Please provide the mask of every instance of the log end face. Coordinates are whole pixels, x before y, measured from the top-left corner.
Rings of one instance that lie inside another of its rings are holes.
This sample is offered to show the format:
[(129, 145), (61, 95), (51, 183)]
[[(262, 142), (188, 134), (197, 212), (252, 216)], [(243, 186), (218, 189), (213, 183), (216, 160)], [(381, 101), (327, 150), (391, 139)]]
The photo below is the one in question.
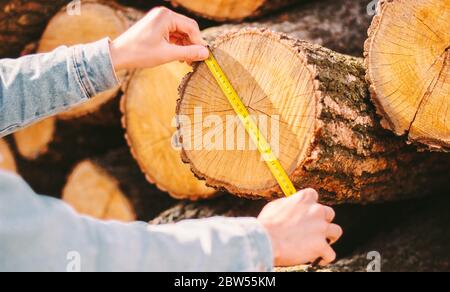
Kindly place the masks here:
[(212, 197), (216, 193), (214, 189), (207, 187), (204, 182), (199, 180), (193, 175), (188, 166), (181, 161), (179, 149), (175, 140), (176, 126), (174, 109), (178, 98), (177, 88), (184, 75), (192, 70), (189, 66), (177, 62), (150, 69), (140, 70), (135, 73), (128, 83), (126, 93), (122, 101), (123, 123), (127, 133), (126, 137), (132, 153), (149, 182), (156, 184), (158, 188), (169, 193), (173, 198), (195, 200)]
[(17, 168), (14, 156), (10, 149), (8, 144), (2, 139), (0, 139), (0, 169), (13, 172), (17, 172)]
[(372, 97), (382, 118), (382, 125), (400, 135), (408, 135), (408, 139), (414, 143), (422, 144), (431, 149), (444, 151), (449, 148), (450, 134), (450, 110), (448, 112), (450, 92), (450, 35), (448, 28), (450, 21), (450, 3), (437, 0), (429, 1), (421, 0), (416, 2), (400, 1), (383, 1), (379, 14), (375, 17), (369, 32), (369, 38), (366, 43), (365, 50), (367, 73), (367, 79), (371, 83)]
[(34, 160), (46, 153), (47, 153), (49, 144), (53, 141), (55, 133), (56, 120), (53, 116), (42, 121), (28, 127), (13, 134), (16, 146), (19, 153), (23, 158), (30, 160)]
[(266, 0), (246, 0), (232, 1), (212, 0), (208, 1), (194, 0), (172, 0), (171, 2), (177, 6), (181, 6), (194, 13), (201, 16), (218, 21), (237, 21), (255, 15), (261, 8), (265, 1)]
[[(268, 30), (246, 29), (236, 32), (231, 32), (221, 37), (216, 41), (213, 52), (220, 65), (260, 129), (289, 175), (293, 174), (307, 156), (315, 132), (316, 122), (318, 88), (314, 68), (309, 66), (303, 53), (294, 40)], [(272, 198), (282, 196), (281, 190), (267, 166), (237, 117), (234, 111), (205, 64), (201, 63), (196, 66), (193, 73), (185, 79), (180, 89), (181, 98), (178, 104), (179, 129), (182, 140), (184, 160), (190, 163), (192, 169), (196, 175), (206, 180), (208, 184), (218, 188), (223, 188), (239, 196)]]
[(73, 207), (79, 214), (87, 215), (98, 219), (109, 220), (117, 220), (125, 222), (130, 222), (136, 220), (136, 215), (131, 204), (120, 188), (119, 183), (114, 177), (108, 176), (110, 175), (91, 161), (85, 161), (78, 164), (69, 176), (67, 183), (64, 188), (63, 193), (63, 200)]

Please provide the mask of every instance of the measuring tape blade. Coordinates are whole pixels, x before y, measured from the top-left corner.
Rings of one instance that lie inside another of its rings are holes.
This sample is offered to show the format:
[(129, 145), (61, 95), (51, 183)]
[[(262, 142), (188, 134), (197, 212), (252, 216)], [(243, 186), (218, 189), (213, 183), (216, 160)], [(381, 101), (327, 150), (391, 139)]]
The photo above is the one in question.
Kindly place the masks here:
[(223, 71), (211, 51), (210, 56), (205, 62), (207, 66), (216, 80), (219, 86), (228, 100), (235, 112), (238, 116), (248, 134), (262, 156), (272, 174), (280, 186), (283, 192), (287, 197), (295, 194), (296, 190), (292, 182), (276, 156), (273, 152), (270, 145), (257, 126), (246, 107), (240, 98)]

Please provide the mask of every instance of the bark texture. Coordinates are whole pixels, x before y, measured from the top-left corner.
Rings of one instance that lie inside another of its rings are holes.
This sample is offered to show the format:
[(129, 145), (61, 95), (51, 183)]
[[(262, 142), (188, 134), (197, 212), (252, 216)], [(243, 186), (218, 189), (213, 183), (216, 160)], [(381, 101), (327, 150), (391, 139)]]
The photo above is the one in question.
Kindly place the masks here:
[[(319, 191), (323, 201), (333, 204), (338, 204), (346, 202), (359, 203), (379, 202), (409, 198), (430, 193), (429, 185), (445, 185), (449, 178), (450, 156), (418, 153), (415, 148), (407, 145), (404, 140), (383, 129), (380, 125), (375, 109), (371, 101), (362, 60), (337, 53), (328, 49), (266, 30), (250, 29), (232, 33), (219, 39), (216, 44), (221, 45), (232, 39), (257, 34), (267, 36), (267, 41), (280, 42), (293, 48), (304, 58), (306, 67), (312, 70), (315, 79), (316, 95), (311, 97), (315, 103), (316, 112), (315, 116), (305, 117), (314, 119), (313, 138), (304, 137), (309, 149), (306, 156), (297, 164), (297, 168), (290, 175), (297, 188), (313, 187)], [(271, 188), (263, 188), (255, 185), (253, 190), (236, 188), (232, 181), (220, 180), (210, 176), (206, 172), (198, 170), (188, 155), (183, 151), (184, 161), (190, 162), (193, 170), (198, 176), (205, 179), (209, 185), (219, 188), (224, 188), (238, 196), (274, 198), (282, 195), (277, 185)], [(180, 87), (180, 99), (178, 113), (182, 111), (183, 99), (189, 98), (184, 94), (189, 86), (195, 86), (190, 80), (201, 70), (208, 70), (198, 65)], [(239, 83), (239, 78), (231, 76), (235, 84)], [(226, 165), (225, 160), (220, 163)]]
[(228, 30), (237, 30), (247, 27), (254, 27), (261, 28), (268, 27), (275, 31), (287, 34), (292, 37), (298, 39), (306, 40), (325, 47), (340, 53), (347, 54), (359, 57), (363, 57), (364, 43), (367, 37), (367, 29), (369, 28), (372, 17), (367, 13), (367, 0), (325, 0), (323, 1), (314, 1), (296, 6), (289, 10), (254, 22), (248, 22), (241, 24), (226, 24), (221, 26), (209, 28), (204, 31), (206, 39), (212, 41)]
[(64, 5), (70, 2), (69, 0), (0, 0), (0, 58), (13, 57), (18, 57), (23, 48), (29, 43), (38, 39), (42, 33), (49, 19)]

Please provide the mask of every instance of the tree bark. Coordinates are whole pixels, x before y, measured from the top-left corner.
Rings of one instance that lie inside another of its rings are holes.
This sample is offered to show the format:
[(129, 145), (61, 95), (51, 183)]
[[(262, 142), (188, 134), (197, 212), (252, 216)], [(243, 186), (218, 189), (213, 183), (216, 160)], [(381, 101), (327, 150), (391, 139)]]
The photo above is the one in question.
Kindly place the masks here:
[[(430, 185), (445, 185), (448, 175), (450, 156), (417, 153), (415, 148), (405, 145), (404, 140), (382, 129), (371, 101), (362, 60), (333, 52), (320, 46), (301, 41), (268, 30), (248, 29), (230, 33), (218, 39), (213, 52), (239, 94), (254, 115), (277, 116), (281, 125), (279, 131), (279, 159), (298, 189), (312, 187), (320, 191), (322, 200), (331, 204), (337, 204), (345, 202), (364, 203), (401, 199), (427, 193)], [(190, 163), (195, 175), (205, 179), (208, 185), (225, 189), (239, 196), (272, 198), (282, 196), (280, 189), (256, 150), (248, 148), (226, 151), (214, 149), (196, 149), (189, 133), (193, 132), (194, 108), (198, 107), (207, 113), (234, 113), (206, 66), (197, 63), (193, 73), (187, 76), (180, 88), (180, 99), (177, 112), (181, 117), (188, 116), (188, 121), (180, 123), (179, 127), (183, 148), (182, 154), (184, 161)], [(223, 136), (226, 140), (236, 133), (223, 132)], [(203, 139), (208, 134), (202, 131)]]
[(325, 47), (340, 53), (347, 54), (359, 57), (363, 57), (364, 43), (367, 38), (367, 30), (370, 25), (372, 16), (367, 13), (367, 7), (368, 1), (364, 0), (324, 0), (322, 1), (314, 1), (296, 6), (289, 10), (254, 22), (249, 22), (241, 24), (226, 24), (221, 26), (209, 28), (204, 31), (205, 37), (209, 40), (215, 39), (228, 30), (238, 30), (247, 27), (255, 27), (260, 28), (269, 27), (273, 30), (278, 32), (285, 33), (296, 39), (306, 40)]
[(371, 85), (372, 98), (377, 107), (378, 112), (382, 117), (382, 125), (399, 136), (406, 135), (411, 143), (417, 144), (422, 148), (428, 150), (450, 152), (450, 111), (448, 110), (450, 103), (450, 34), (448, 28), (450, 24), (450, 1), (424, 0), (410, 1), (400, 0), (398, 1), (381, 1), (380, 9), (371, 26), (368, 39), (365, 47), (366, 55), (367, 78)]
[(219, 0), (168, 0), (176, 7), (181, 6), (191, 12), (205, 18), (217, 21), (239, 21), (246, 18), (253, 18), (258, 17), (288, 6), (300, 0), (238, 0), (240, 1), (232, 0), (223, 1)]
[(18, 57), (23, 48), (29, 43), (37, 40), (42, 33), (49, 19), (64, 5), (70, 2), (69, 0), (2, 0), (0, 3), (0, 58), (13, 57)]

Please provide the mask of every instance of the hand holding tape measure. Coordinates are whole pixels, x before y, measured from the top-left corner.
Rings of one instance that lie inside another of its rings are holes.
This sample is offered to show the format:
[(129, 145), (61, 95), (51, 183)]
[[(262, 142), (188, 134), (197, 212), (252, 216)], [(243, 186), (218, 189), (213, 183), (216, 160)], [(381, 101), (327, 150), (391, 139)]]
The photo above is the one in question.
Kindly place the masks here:
[[(290, 197), (298, 192), (289, 177), (287, 173), (274, 153), (270, 145), (259, 129), (256, 123), (251, 117), (249, 112), (218, 63), (211, 50), (210, 51), (210, 56), (205, 62), (227, 99), (242, 123), (246, 131), (262, 156), (273, 176), (278, 183), (286, 197)], [(333, 242), (329, 238), (334, 238), (335, 241), (342, 235), (342, 231), (339, 226), (330, 223), (334, 218), (334, 212), (331, 208), (325, 207), (328, 211), (333, 213), (327, 215), (330, 225), (332, 235), (327, 239), (327, 245)], [(326, 258), (330, 263), (335, 257), (335, 253), (330, 247), (326, 247)], [(312, 261), (312, 267), (318, 266), (324, 259), (322, 256)]]

